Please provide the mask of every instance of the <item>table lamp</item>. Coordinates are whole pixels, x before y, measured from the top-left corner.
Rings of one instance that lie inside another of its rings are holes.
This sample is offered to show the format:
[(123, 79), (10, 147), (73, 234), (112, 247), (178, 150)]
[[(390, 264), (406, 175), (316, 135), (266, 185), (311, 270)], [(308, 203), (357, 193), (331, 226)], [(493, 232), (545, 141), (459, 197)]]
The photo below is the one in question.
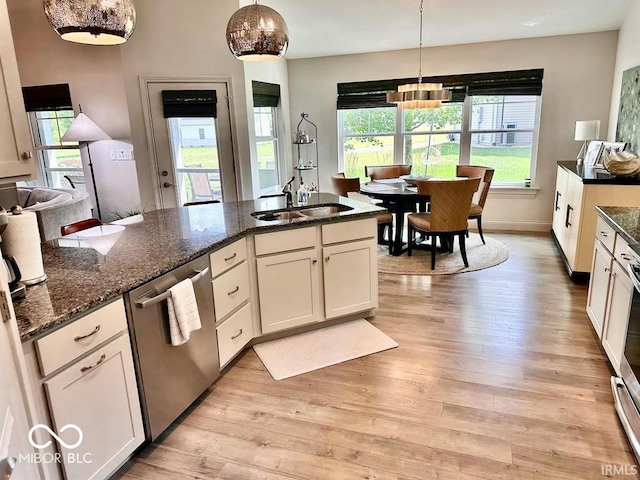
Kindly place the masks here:
[(600, 120), (588, 120), (586, 121), (576, 121), (574, 140), (584, 142), (578, 154), (577, 159), (578, 164), (581, 164), (586, 154), (589, 142), (598, 138), (600, 133)]
[(111, 140), (112, 138), (99, 127), (88, 117), (83, 113), (80, 105), (80, 112), (61, 139), (61, 142), (68, 142), (72, 141), (83, 142), (87, 144), (88, 164), (90, 170), (92, 182), (96, 203), (98, 218), (101, 219), (101, 213), (97, 188), (91, 156), (89, 146), (89, 142), (104, 140)]

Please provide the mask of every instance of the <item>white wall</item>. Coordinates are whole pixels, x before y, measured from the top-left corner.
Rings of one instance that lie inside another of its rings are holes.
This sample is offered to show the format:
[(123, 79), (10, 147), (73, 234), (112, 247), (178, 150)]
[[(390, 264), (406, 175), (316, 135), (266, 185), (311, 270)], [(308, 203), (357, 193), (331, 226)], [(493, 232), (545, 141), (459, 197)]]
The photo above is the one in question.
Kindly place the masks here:
[(139, 81), (139, 77), (169, 77), (173, 78), (200, 77), (230, 77), (232, 85), (231, 114), (235, 137), (234, 153), (241, 180), (239, 195), (252, 198), (251, 166), (249, 152), (244, 70), (242, 62), (234, 58), (226, 45), (225, 33), (227, 21), (238, 8), (238, 0), (224, 2), (205, 0), (190, 0), (186, 9), (185, 2), (170, 0), (136, 0), (137, 18), (136, 30), (129, 41), (120, 47), (121, 51), (132, 136), (135, 151), (141, 198), (144, 205), (155, 205), (153, 176), (158, 174), (153, 170), (148, 151)]
[[(278, 123), (279, 149), (281, 176), (281, 181), (287, 182), (293, 173), (291, 155), (291, 118), (289, 98), (288, 63), (286, 59), (281, 59), (277, 61), (265, 62), (244, 62), (245, 86), (247, 98), (248, 139), (251, 158), (257, 159), (255, 127), (253, 117), (252, 80), (281, 85), (281, 100), (278, 109), (279, 114)], [(258, 198), (260, 189), (258, 174), (258, 170), (254, 169), (252, 178), (253, 184), (253, 197)]]
[[(623, 72), (628, 69), (640, 65), (640, 3), (635, 1), (626, 16), (625, 21), (619, 32), (618, 47), (616, 57), (614, 80), (611, 99), (611, 107), (609, 119), (609, 126), (607, 136), (607, 140), (614, 141), (616, 132), (622, 77)], [(600, 130), (606, 132), (608, 130)]]
[[(617, 32), (600, 33), (427, 48), (423, 52), (423, 72), (424, 76), (538, 68), (544, 68), (544, 80), (539, 147), (535, 186), (540, 188), (538, 195), (522, 197), (511, 192), (506, 196), (495, 188), (490, 195), (483, 218), (483, 226), (490, 228), (549, 231), (551, 225), (553, 196), (557, 161), (574, 159), (580, 147), (573, 139), (576, 119), (602, 119), (602, 132), (607, 131), (617, 38)], [(417, 76), (418, 51), (408, 50), (308, 59), (292, 60), (288, 61), (291, 111), (292, 118), (297, 112), (308, 112), (311, 120), (317, 123), (320, 154), (321, 189), (331, 191), (330, 176), (338, 171), (338, 153), (336, 95), (336, 84), (342, 82), (411, 77)]]
[[(64, 41), (54, 32), (45, 17), (41, 0), (7, 0), (22, 86), (69, 83), (74, 108), (77, 114), (79, 104), (91, 119), (114, 139), (126, 141), (130, 139), (130, 127), (120, 52), (118, 47), (99, 47), (76, 44)], [(96, 179), (102, 211), (106, 213), (118, 209), (133, 210), (140, 205), (135, 167), (133, 162), (110, 163), (109, 157), (102, 157), (102, 148), (91, 149), (94, 167), (99, 169), (101, 173), (96, 172)], [(119, 190), (130, 192), (124, 196), (106, 196), (106, 192)], [(86, 149), (82, 149), (83, 164), (87, 164)], [(85, 174), (90, 184), (90, 173), (85, 167)], [(118, 148), (119, 142), (113, 142), (111, 148)], [(104, 142), (106, 146), (112, 142)]]

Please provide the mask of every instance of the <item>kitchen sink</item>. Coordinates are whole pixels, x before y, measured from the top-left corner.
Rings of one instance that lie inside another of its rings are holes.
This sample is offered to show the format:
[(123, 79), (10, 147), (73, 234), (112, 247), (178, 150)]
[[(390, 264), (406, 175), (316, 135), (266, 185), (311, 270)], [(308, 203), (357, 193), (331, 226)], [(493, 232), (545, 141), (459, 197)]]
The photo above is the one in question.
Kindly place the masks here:
[(306, 217), (323, 217), (342, 212), (348, 211), (354, 209), (352, 207), (340, 204), (327, 204), (325, 205), (321, 205), (309, 207), (295, 207), (288, 209), (269, 210), (250, 213), (255, 218), (262, 221), (280, 221), (289, 220)]
[(273, 210), (271, 211), (266, 211), (254, 212), (250, 214), (258, 220), (265, 221), (282, 221), (305, 217), (303, 214), (296, 210)]
[(303, 215), (313, 217), (320, 217), (327, 216), (333, 214), (351, 210), (354, 208), (345, 205), (337, 204), (332, 204), (334, 205), (329, 205), (313, 207), (300, 210)]

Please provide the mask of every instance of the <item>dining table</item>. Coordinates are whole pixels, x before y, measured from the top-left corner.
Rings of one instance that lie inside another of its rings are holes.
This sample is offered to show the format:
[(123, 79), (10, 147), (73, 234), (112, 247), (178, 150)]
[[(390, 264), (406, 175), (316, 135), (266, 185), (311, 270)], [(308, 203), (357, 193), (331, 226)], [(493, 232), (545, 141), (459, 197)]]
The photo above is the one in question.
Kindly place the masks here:
[(381, 200), (381, 206), (387, 208), (394, 217), (394, 222), (395, 230), (391, 250), (392, 256), (399, 256), (406, 250), (403, 240), (404, 218), (406, 213), (426, 210), (426, 205), (429, 200), (429, 196), (419, 196), (416, 186), (411, 186), (403, 178), (395, 178), (391, 179), (380, 179), (361, 184), (360, 189), (360, 193), (364, 194), (374, 199)]

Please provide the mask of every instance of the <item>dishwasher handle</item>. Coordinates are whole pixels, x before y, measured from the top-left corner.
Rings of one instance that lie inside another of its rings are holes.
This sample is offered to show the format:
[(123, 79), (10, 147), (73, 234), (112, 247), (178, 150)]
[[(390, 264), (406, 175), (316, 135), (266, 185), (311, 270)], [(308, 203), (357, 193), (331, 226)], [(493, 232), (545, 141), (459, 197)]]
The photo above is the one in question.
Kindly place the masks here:
[[(169, 298), (171, 294), (169, 290), (162, 293), (153, 297), (142, 300), (137, 300), (135, 303), (136, 306), (143, 309), (161, 302)], [(202, 270), (195, 273), (197, 274), (190, 278), (191, 282), (195, 284), (197, 282), (209, 272), (209, 267), (207, 267)]]

